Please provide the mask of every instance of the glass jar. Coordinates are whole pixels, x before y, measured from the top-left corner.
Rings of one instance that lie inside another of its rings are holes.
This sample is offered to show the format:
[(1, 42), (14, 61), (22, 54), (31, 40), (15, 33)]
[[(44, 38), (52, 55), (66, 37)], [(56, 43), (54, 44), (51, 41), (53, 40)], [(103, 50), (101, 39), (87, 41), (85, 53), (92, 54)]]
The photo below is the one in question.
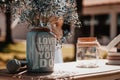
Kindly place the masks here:
[(31, 72), (53, 72), (54, 64), (54, 59), (55, 49), (56, 43), (56, 39), (52, 33), (50, 33), (50, 30), (46, 28), (32, 28), (31, 31), (28, 32), (27, 37), (27, 61), (28, 71)]
[(92, 37), (85, 37), (83, 38), (78, 38), (77, 49), (76, 53), (77, 51), (76, 56), (77, 65), (78, 67), (87, 68), (91, 68), (98, 67), (97, 63), (98, 57), (99, 59), (98, 50), (99, 44), (96, 38)]

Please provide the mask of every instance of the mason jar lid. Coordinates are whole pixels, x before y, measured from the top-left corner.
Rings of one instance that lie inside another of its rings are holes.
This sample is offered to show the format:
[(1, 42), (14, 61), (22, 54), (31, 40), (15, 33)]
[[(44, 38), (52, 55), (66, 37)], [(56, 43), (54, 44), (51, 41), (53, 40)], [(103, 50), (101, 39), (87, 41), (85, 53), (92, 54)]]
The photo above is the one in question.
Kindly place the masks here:
[(77, 42), (77, 46), (80, 47), (88, 47), (99, 46), (99, 42), (98, 42), (96, 37), (80, 37), (82, 38), (78, 38)]

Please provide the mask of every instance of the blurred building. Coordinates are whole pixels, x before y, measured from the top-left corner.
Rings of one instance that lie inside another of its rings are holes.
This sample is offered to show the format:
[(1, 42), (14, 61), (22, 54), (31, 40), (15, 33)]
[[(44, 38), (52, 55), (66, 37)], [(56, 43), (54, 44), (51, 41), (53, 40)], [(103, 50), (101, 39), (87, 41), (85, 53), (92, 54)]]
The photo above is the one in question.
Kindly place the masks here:
[(86, 34), (83, 36), (94, 36), (100, 38), (104, 38), (103, 42), (104, 41), (109, 39), (113, 39), (116, 35), (120, 34), (120, 0), (83, 0), (83, 17), (82, 19), (83, 25), (82, 29), (84, 34)]

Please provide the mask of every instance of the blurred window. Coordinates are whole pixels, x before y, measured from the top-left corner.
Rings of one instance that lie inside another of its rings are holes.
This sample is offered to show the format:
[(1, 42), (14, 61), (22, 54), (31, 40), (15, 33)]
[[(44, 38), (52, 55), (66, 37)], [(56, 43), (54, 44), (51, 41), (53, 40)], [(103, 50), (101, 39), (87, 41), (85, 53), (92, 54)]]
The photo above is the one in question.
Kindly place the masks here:
[(120, 12), (117, 16), (117, 34), (120, 34)]
[(95, 15), (95, 19), (94, 30), (94, 36), (98, 37), (105, 36), (109, 37), (110, 35), (110, 15), (108, 14), (101, 14), (99, 15)]
[(81, 27), (83, 36), (90, 36), (90, 24), (91, 16), (89, 15), (85, 15), (87, 16), (83, 16), (82, 21), (82, 25), (84, 26)]

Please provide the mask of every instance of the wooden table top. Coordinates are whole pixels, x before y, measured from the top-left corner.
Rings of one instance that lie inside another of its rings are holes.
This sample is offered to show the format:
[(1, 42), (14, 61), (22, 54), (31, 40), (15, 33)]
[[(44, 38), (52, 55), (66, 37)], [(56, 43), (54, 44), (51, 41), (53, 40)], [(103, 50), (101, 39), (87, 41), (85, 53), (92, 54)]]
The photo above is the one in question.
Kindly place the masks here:
[[(54, 68), (54, 72), (52, 73), (28, 73), (27, 70), (25, 70), (21, 72), (14, 74), (9, 74), (7, 70), (5, 69), (1, 69), (0, 72), (0, 79), (5, 80), (9, 80), (7, 79), (14, 80), (81, 80), (79, 79), (84, 80), (97, 80), (97, 79), (92, 79), (92, 77), (101, 77), (113, 75), (118, 79), (120, 79), (120, 65), (108, 65), (106, 64), (107, 60), (99, 60), (98, 63), (99, 67), (95, 68), (78, 68), (77, 66), (77, 62), (71, 62), (61, 63), (55, 64)], [(103, 79), (99, 79), (98, 80), (102, 80)]]

